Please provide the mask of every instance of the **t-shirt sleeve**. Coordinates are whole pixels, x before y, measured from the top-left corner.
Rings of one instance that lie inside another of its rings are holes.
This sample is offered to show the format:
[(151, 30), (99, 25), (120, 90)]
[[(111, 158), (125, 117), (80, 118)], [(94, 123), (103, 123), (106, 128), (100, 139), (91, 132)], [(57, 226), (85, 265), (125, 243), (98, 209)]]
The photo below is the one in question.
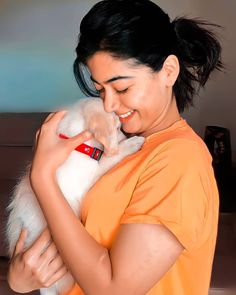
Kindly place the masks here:
[(121, 219), (121, 224), (134, 223), (139, 223), (162, 224), (170, 230), (187, 250), (197, 247), (207, 239), (211, 230), (210, 204), (209, 200), (212, 196), (212, 171), (211, 163), (206, 160), (201, 150), (196, 143), (192, 143), (187, 141), (173, 141), (165, 145), (149, 162), (142, 174), (141, 174), (130, 201)]

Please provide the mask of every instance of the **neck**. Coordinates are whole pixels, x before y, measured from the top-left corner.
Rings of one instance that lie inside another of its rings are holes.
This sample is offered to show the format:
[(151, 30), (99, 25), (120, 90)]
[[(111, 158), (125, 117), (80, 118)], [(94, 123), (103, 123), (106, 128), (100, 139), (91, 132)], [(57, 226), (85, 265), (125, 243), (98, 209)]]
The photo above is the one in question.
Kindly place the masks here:
[(176, 122), (180, 120), (181, 119), (176, 102), (176, 100), (174, 95), (170, 101), (170, 103), (166, 109), (158, 119), (158, 121), (149, 129), (140, 134), (141, 136), (146, 137), (152, 134), (166, 129)]

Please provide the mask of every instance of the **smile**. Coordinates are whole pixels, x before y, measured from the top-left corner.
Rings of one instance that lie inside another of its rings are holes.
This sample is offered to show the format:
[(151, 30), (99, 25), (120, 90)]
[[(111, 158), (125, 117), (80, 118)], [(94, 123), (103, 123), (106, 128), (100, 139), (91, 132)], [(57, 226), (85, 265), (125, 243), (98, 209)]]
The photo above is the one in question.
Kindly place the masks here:
[(135, 114), (135, 113), (134, 109), (133, 111), (130, 111), (125, 114), (121, 115), (119, 115), (119, 118), (121, 123), (125, 123), (131, 120)]
[(125, 114), (119, 115), (120, 118), (126, 118), (131, 115), (134, 111), (133, 109), (132, 111), (130, 111)]

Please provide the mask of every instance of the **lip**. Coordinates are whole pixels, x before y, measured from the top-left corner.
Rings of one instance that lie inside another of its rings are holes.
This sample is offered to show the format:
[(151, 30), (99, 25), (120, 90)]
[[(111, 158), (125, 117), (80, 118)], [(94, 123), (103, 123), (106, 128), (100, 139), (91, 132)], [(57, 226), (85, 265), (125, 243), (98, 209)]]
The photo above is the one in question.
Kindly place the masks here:
[(132, 119), (135, 113), (135, 111), (134, 111), (127, 117), (123, 118), (119, 117), (120, 122), (123, 123), (127, 122)]

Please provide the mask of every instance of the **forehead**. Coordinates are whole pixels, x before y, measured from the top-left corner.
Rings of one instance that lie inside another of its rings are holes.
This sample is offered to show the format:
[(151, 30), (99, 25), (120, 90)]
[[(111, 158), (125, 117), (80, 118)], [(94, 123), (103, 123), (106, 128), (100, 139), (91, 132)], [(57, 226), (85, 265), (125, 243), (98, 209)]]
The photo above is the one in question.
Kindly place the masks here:
[(133, 59), (125, 59), (114, 57), (110, 53), (106, 52), (98, 52), (88, 59), (87, 64), (91, 74), (92, 80), (97, 81), (107, 81), (119, 76), (130, 77), (130, 76), (134, 77), (140, 74), (140, 73), (150, 71), (150, 68), (142, 64), (138, 64), (137, 60)]
[(104, 67), (108, 67), (127, 68), (131, 68), (135, 67), (135, 63), (134, 59), (124, 59), (116, 57), (115, 57), (112, 55), (110, 53), (101, 51), (96, 53), (89, 58), (87, 62), (88, 67), (92, 69), (98, 66), (101, 67), (101, 65)]

